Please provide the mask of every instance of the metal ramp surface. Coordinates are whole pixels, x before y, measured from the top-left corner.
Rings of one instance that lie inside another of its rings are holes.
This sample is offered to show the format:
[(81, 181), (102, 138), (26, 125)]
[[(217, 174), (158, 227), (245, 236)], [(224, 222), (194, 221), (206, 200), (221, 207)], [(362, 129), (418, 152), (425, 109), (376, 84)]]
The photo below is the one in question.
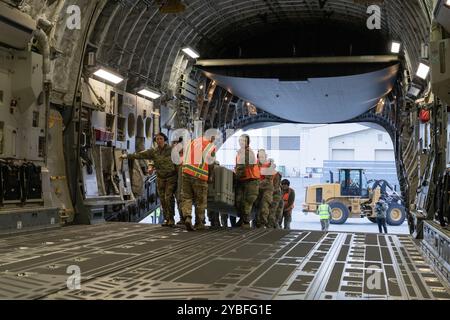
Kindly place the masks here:
[[(425, 260), (411, 237), (407, 236), (365, 234), (329, 233), (306, 231), (252, 230), (213, 230), (189, 233), (182, 229), (170, 229), (147, 225), (115, 223), (92, 226), (78, 226), (63, 228), (59, 230), (0, 238), (0, 299), (224, 299), (290, 300), (295, 299), (405, 299), (450, 299), (450, 285), (435, 273)], [(81, 270), (81, 289), (69, 290), (66, 282), (72, 275), (71, 265)]]

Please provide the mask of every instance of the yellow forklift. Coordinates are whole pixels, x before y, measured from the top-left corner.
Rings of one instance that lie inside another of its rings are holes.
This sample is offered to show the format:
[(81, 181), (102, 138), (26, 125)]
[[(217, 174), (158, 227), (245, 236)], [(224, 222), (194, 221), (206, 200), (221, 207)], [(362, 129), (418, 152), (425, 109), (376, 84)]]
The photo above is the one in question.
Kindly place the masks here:
[(389, 207), (387, 214), (387, 222), (389, 225), (396, 226), (403, 224), (406, 218), (406, 211), (402, 199), (387, 181), (383, 180), (367, 180), (363, 169), (339, 169), (339, 182), (335, 183), (333, 173), (330, 171), (331, 179), (331, 183), (308, 186), (306, 189), (305, 202), (303, 206), (303, 212), (307, 213), (311, 212), (316, 213), (318, 207), (322, 202), (323, 198), (331, 206), (332, 215), (331, 224), (344, 224), (348, 218), (366, 218), (375, 223), (376, 219), (375, 205), (383, 195)]

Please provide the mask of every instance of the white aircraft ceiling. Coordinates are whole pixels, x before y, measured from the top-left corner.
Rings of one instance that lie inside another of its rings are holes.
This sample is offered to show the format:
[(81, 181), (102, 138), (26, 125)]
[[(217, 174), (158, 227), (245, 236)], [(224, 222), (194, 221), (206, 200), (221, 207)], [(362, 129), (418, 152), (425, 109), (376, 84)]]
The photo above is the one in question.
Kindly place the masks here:
[(208, 77), (217, 81), (219, 85), (225, 88), (235, 95), (247, 100), (259, 108), (281, 118), (292, 121), (304, 123), (335, 123), (350, 120), (366, 112), (375, 106), (381, 98), (388, 94), (392, 90), (399, 68), (398, 64), (378, 71), (357, 75), (320, 78), (311, 78), (306, 81), (281, 81), (277, 79), (234, 77), (205, 72)]

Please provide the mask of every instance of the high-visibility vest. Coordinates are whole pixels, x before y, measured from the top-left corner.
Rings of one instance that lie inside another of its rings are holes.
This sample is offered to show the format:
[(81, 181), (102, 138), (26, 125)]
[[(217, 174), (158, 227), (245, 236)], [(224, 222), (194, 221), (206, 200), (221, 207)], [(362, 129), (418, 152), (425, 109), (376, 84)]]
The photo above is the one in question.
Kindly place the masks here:
[(208, 157), (215, 151), (215, 145), (207, 140), (203, 138), (197, 138), (188, 145), (186, 152), (184, 152), (183, 173), (197, 178), (203, 181), (208, 181), (209, 175), (209, 166), (206, 161)]
[(328, 204), (321, 204), (318, 209), (320, 218), (320, 220), (329, 220), (330, 216), (329, 212), (329, 208), (330, 208)]
[[(288, 205), (290, 194), (291, 196), (292, 189), (288, 189), (290, 190), (288, 192), (283, 194), (284, 208), (284, 210), (285, 212), (287, 208), (288, 210)], [(293, 202), (292, 207), (290, 210), (291, 210), (295, 208), (295, 204)]]
[[(245, 166), (245, 171), (244, 176), (240, 178), (240, 181), (254, 180), (258, 180), (261, 178), (260, 169), (260, 168), (258, 164), (249, 164)], [(241, 162), (241, 153), (243, 152), (238, 152), (238, 154), (236, 158), (236, 163), (239, 164), (245, 163), (246, 162)], [(255, 158), (256, 159), (252, 150), (248, 149), (248, 152), (253, 154), (253, 158)], [(246, 149), (244, 152), (244, 156), (247, 151)]]

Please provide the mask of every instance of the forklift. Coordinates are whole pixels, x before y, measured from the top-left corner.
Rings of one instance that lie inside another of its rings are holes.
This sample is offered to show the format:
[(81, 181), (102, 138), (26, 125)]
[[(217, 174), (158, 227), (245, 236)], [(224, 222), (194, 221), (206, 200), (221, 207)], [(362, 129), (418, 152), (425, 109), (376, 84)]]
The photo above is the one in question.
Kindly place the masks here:
[(344, 224), (350, 218), (367, 218), (372, 222), (376, 223), (376, 216), (375, 207), (382, 194), (388, 204), (387, 223), (392, 226), (398, 226), (403, 224), (406, 218), (406, 211), (402, 199), (387, 181), (383, 180), (373, 180), (367, 181), (364, 170), (347, 168), (339, 170), (339, 181), (335, 184), (333, 173), (330, 171), (331, 179), (330, 183), (308, 186), (306, 190), (305, 202), (303, 205), (303, 212), (307, 213), (311, 212), (316, 213), (318, 207), (324, 199), (332, 210), (330, 224)]

